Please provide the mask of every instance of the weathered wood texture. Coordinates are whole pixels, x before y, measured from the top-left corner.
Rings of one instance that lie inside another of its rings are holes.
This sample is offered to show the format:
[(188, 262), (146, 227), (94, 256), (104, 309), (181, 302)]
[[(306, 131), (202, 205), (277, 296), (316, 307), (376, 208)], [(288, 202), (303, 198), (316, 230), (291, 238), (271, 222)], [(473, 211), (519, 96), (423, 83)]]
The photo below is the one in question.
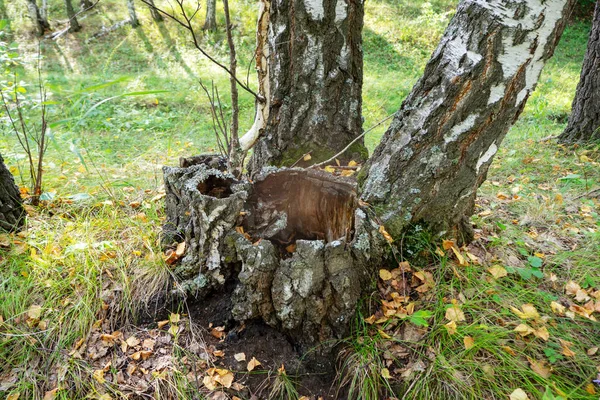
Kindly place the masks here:
[(0, 230), (11, 231), (17, 231), (23, 224), (25, 215), (19, 191), (14, 181), (13, 177), (5, 165), (2, 157), (0, 154)]
[(423, 223), (433, 231), (469, 240), (471, 230), (467, 217), (472, 214), (477, 189), (484, 180), (494, 156), (509, 128), (519, 116), (530, 94), (534, 89), (544, 64), (551, 56), (564, 28), (573, 5), (572, 0), (547, 0), (491, 1), (463, 0), (426, 67), (423, 76), (406, 99), (360, 177), (362, 199), (373, 205), (389, 232), (397, 237), (411, 224)]
[(593, 20), (593, 24), (588, 43), (587, 51), (584, 59), (582, 71), (574, 100), (572, 104), (572, 109), (567, 127), (558, 140), (563, 143), (587, 143), (600, 141), (600, 3), (597, 2)]
[(347, 334), (359, 300), (365, 293), (383, 257), (385, 243), (377, 227), (357, 205), (355, 182), (320, 171), (307, 171), (299, 169), (268, 169), (255, 176), (254, 182), (237, 181), (228, 173), (201, 164), (182, 168), (164, 168), (167, 218), (164, 230), (166, 242), (186, 242), (186, 253), (174, 269), (180, 291), (202, 297), (223, 291), (226, 284), (235, 284), (232, 296), (232, 318), (239, 321), (261, 318), (268, 324), (285, 331), (299, 343), (307, 344)]
[[(267, 124), (262, 136), (256, 144), (249, 168), (257, 173), (264, 166), (290, 166), (304, 154), (310, 152), (312, 157), (311, 163), (324, 160), (336, 154), (362, 132), (362, 91), (363, 75), (362, 32), (364, 8), (362, 1), (340, 0), (271, 0), (270, 6), (268, 42), (269, 46), (269, 63), (270, 109)], [(363, 142), (359, 141), (341, 159), (363, 161), (368, 155)]]

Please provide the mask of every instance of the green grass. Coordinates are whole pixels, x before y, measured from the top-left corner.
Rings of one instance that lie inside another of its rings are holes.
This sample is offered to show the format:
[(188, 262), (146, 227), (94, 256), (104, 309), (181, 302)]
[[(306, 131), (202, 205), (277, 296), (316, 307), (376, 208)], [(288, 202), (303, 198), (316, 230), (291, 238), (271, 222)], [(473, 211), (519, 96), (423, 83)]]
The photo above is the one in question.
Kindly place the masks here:
[[(148, 299), (148, 294), (163, 289), (170, 275), (160, 253), (161, 200), (154, 200), (162, 186), (161, 165), (175, 165), (179, 157), (215, 150), (208, 105), (197, 82), (214, 80), (227, 98), (228, 78), (196, 52), (181, 29), (172, 23), (155, 24), (144, 7), (137, 8), (143, 26), (136, 30), (126, 27), (86, 44), (86, 40), (105, 26), (127, 17), (123, 1), (104, 0), (82, 22), (83, 32), (42, 43), (43, 74), (55, 103), (50, 109), (53, 137), (46, 160), (46, 191), (55, 194), (54, 200), (31, 212), (26, 235), (10, 237), (11, 248), (0, 247), (0, 380), (14, 372), (18, 378), (10, 393), (20, 392), (22, 398), (40, 398), (53, 387), (52, 370), (65, 375), (58, 398), (100, 397), (107, 389), (94, 380), (89, 365), (68, 355), (79, 340), (86, 337), (108, 309), (118, 325), (132, 322), (131, 317)], [(356, 334), (348, 340), (340, 379), (355, 398), (372, 399), (395, 390), (413, 399), (505, 399), (519, 386), (533, 398), (541, 398), (546, 390), (574, 399), (598, 399), (585, 391), (600, 366), (599, 356), (586, 356), (586, 350), (598, 345), (599, 323), (553, 315), (549, 303), (564, 296), (564, 284), (572, 279), (585, 288), (600, 288), (599, 267), (600, 241), (597, 199), (575, 198), (600, 183), (599, 149), (564, 148), (542, 138), (558, 135), (564, 129), (586, 45), (589, 23), (577, 22), (568, 27), (553, 59), (549, 62), (521, 118), (510, 131), (490, 169), (488, 181), (481, 187), (474, 221), (480, 229), (478, 243), (496, 258), (486, 262), (507, 267), (517, 258), (519, 265), (507, 277), (493, 281), (483, 265), (453, 266), (449, 258), (427, 258), (428, 263), (418, 267), (432, 271), (437, 286), (416, 305), (432, 314), (425, 337), (417, 343), (388, 339), (359, 320)], [(365, 65), (363, 114), (366, 129), (396, 111), (418, 78), (452, 14), (456, 1), (368, 0), (364, 33)], [(246, 69), (253, 53), (256, 1), (232, 1), (241, 71)], [(549, 342), (518, 338), (513, 331), (520, 319), (509, 308), (531, 302), (542, 315), (548, 315)], [(0, 14), (7, 14), (22, 54), (32, 61), (37, 50), (21, 5), (0, 1)], [(421, 361), (426, 367), (402, 379), (388, 363), (390, 343), (409, 348), (412, 362)], [(22, 186), (27, 172), (16, 140), (2, 127), (0, 150)], [(156, 378), (166, 397), (189, 394), (192, 385), (181, 372)], [(468, 320), (459, 324), (457, 334), (448, 335), (444, 317), (450, 299), (459, 299)], [(226, 60), (226, 42), (222, 31), (202, 36), (203, 44), (221, 60)], [(527, 256), (543, 253), (542, 279), (523, 279), (518, 271), (528, 268)], [(249, 95), (241, 93), (241, 129), (250, 127), (255, 103)], [(296, 396), (291, 377), (279, 375), (274, 398)], [(531, 371), (527, 358), (547, 361), (554, 371), (548, 379)], [(385, 125), (367, 135), (368, 148), (373, 151), (385, 129)], [(61, 0), (49, 0), (53, 20), (64, 19)], [(562, 356), (558, 339), (572, 341), (576, 357)], [(144, 96), (123, 96), (93, 107), (105, 98), (139, 91), (167, 91)], [(21, 77), (31, 83), (34, 76), (31, 62)], [(40, 318), (27, 317), (32, 305), (41, 306)], [(106, 288), (120, 287), (119, 296), (106, 298)], [(463, 337), (473, 336), (475, 347), (465, 350)], [(380, 376), (385, 365), (391, 372), (390, 380)], [(499, 194), (520, 196), (508, 201)]]

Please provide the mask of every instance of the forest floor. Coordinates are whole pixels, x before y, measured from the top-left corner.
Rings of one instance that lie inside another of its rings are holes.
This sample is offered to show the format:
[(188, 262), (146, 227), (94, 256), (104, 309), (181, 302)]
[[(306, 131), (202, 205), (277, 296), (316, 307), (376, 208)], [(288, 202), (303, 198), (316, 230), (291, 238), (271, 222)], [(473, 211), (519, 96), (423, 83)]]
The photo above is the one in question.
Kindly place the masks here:
[[(590, 24), (576, 20), (569, 26), (526, 109), (505, 140), (478, 195), (475, 215), (476, 241), (462, 249), (451, 242), (437, 243), (418, 233), (404, 240), (397, 266), (383, 266), (373, 296), (365, 300), (352, 335), (339, 343), (340, 357), (324, 365), (310, 354), (298, 354), (285, 338), (258, 324), (230, 330), (216, 312), (225, 305), (189, 302), (153, 316), (152, 295), (166, 289), (171, 276), (159, 244), (163, 212), (162, 165), (177, 165), (177, 158), (215, 150), (208, 105), (199, 88), (199, 78), (228, 88), (226, 76), (196, 53), (183, 31), (171, 23), (154, 24), (145, 9), (138, 10), (143, 25), (136, 30), (126, 26), (102, 38), (88, 40), (102, 28), (126, 17), (126, 8), (115, 0), (104, 0), (81, 20), (83, 32), (42, 42), (42, 71), (52, 102), (49, 109), (52, 137), (45, 164), (45, 193), (41, 207), (29, 207), (28, 229), (16, 235), (0, 236), (0, 399), (115, 399), (119, 398), (230, 399), (361, 398), (454, 399), (599, 399), (600, 361), (600, 197), (591, 191), (600, 186), (600, 148), (562, 147), (554, 139), (565, 128), (585, 49)], [(364, 113), (366, 129), (396, 111), (418, 77), (450, 17), (456, 1), (369, 0), (364, 31), (365, 66)], [(10, 17), (10, 32), (30, 66), (19, 72), (25, 88), (34, 87), (37, 45), (22, 11), (11, 4), (2, 11)], [(232, 1), (240, 65), (247, 68), (254, 47), (255, 1)], [(13, 134), (3, 125), (0, 150), (24, 191), (28, 187), (26, 162)], [(203, 35), (203, 43), (220, 59), (227, 57), (223, 31)], [(242, 129), (251, 126), (254, 105), (251, 97), (241, 94)], [(385, 127), (372, 131), (365, 140), (372, 151)], [(50, 1), (50, 15), (63, 20), (61, 1)]]

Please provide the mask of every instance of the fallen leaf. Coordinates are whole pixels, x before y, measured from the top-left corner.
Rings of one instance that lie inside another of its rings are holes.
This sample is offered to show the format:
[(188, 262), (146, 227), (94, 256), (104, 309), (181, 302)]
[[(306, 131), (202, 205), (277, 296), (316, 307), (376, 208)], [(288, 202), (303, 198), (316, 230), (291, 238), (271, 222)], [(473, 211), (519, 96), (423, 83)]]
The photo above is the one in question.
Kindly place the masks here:
[(596, 354), (598, 352), (599, 348), (598, 347), (595, 347), (588, 349), (586, 353), (587, 353), (588, 356), (592, 356)]
[(169, 319), (170, 323), (175, 324), (179, 323), (180, 321), (180, 316), (179, 314), (171, 313)]
[(515, 390), (510, 394), (510, 400), (529, 400), (529, 399), (528, 395), (521, 389), (519, 388)]
[(304, 154), (303, 161), (310, 161), (312, 158), (310, 154), (306, 154), (305, 156)]
[(391, 235), (388, 233), (383, 225), (382, 224), (379, 228), (379, 232), (383, 235), (386, 241), (391, 244), (392, 242), (393, 244), (393, 239)]
[(127, 345), (130, 347), (134, 347), (140, 344), (140, 340), (135, 337), (136, 336), (130, 336), (126, 341)]
[(542, 377), (545, 378), (549, 378), (551, 374), (551, 370), (547, 365), (546, 361), (544, 360), (535, 360), (531, 358), (527, 357), (530, 364), (531, 369), (536, 373)]
[(6, 397), (6, 400), (18, 400), (20, 396), (20, 392), (14, 392), (10, 394)]
[(454, 246), (451, 248), (456, 257), (458, 261), (460, 266), (467, 266), (468, 264), (468, 263), (457, 248), (455, 247), (457, 246)]
[(551, 309), (555, 314), (561, 315), (565, 315), (564, 314), (566, 310), (566, 307), (557, 302), (554, 301), (550, 303)]
[(447, 331), (449, 335), (454, 335), (457, 331), (457, 326), (456, 321), (453, 320), (448, 323), (444, 325), (444, 326)]
[(379, 275), (382, 280), (385, 281), (391, 280), (393, 277), (392, 273), (389, 271), (385, 269), (380, 269), (379, 271)]
[(516, 332), (520, 334), (520, 335), (524, 337), (529, 335), (535, 332), (535, 330), (529, 326), (525, 324), (519, 324), (514, 330), (514, 332)]
[(261, 364), (254, 356), (247, 365), (247, 369), (249, 372), (254, 370), (256, 367), (261, 365)]
[(42, 307), (38, 305), (31, 305), (27, 312), (28, 318), (35, 320), (39, 319), (41, 316), (42, 311)]
[(531, 304), (524, 304), (521, 306), (522, 310), (522, 311), (514, 307), (510, 307), (513, 312), (514, 313), (522, 319), (539, 319), (540, 316), (538, 312), (535, 307)]
[(580, 285), (573, 281), (569, 281), (566, 285), (565, 288), (566, 294), (570, 295), (575, 296), (580, 289), (581, 289)]
[(168, 319), (163, 321), (159, 321), (157, 324), (158, 329), (161, 329), (169, 323)]
[(466, 350), (469, 350), (474, 347), (475, 343), (474, 338), (470, 336), (465, 336), (463, 339), (464, 346)]
[(499, 279), (503, 277), (506, 277), (507, 275), (508, 274), (506, 269), (500, 266), (495, 266), (490, 268), (489, 267), (488, 271), (495, 279)]
[(235, 360), (239, 362), (245, 361), (246, 360), (246, 356), (245, 353), (238, 353), (234, 355)]
[(573, 343), (566, 341), (562, 339), (559, 339), (562, 349), (562, 354), (566, 356), (567, 357), (573, 357), (577, 354), (569, 348), (569, 347), (573, 345)]
[(175, 253), (178, 257), (180, 257), (185, 253), (186, 247), (186, 242), (182, 242), (177, 245), (177, 247)]
[(534, 330), (533, 334), (537, 337), (545, 341), (548, 341), (550, 336), (548, 331), (546, 327), (544, 326)]
[(57, 388), (54, 389), (49, 391), (46, 391), (44, 395), (43, 400), (54, 400), (56, 397), (57, 393), (59, 389)]
[(586, 392), (590, 394), (590, 395), (594, 395), (596, 394), (596, 390), (594, 384), (590, 383), (588, 383), (585, 388)]
[(103, 369), (98, 369), (93, 372), (93, 377), (98, 383), (103, 384), (107, 381), (106, 380), (104, 377), (104, 373), (105, 373)]
[(445, 318), (451, 321), (458, 322), (462, 321), (466, 321), (466, 319), (464, 313), (460, 308), (458, 304), (453, 304), (452, 306), (447, 309), (445, 314)]
[(391, 379), (391, 376), (389, 371), (388, 368), (382, 368), (381, 372), (381, 376), (385, 379)]

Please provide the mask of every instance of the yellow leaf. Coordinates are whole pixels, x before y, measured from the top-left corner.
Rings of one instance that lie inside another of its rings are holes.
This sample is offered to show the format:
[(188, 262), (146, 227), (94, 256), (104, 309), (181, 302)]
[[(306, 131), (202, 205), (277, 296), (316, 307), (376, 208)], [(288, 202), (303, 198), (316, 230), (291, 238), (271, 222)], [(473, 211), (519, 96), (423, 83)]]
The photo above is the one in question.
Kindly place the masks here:
[(570, 295), (575, 296), (580, 289), (581, 289), (580, 285), (573, 281), (569, 281), (566, 285), (565, 288), (566, 294)]
[(374, 315), (369, 316), (371, 317), (365, 318), (364, 317), (364, 321), (369, 324), (372, 325), (376, 320), (376, 316)]
[(310, 161), (312, 158), (310, 154), (306, 154), (305, 156), (304, 154), (303, 161)]
[(352, 160), (348, 163), (349, 168), (350, 167), (354, 167), (359, 165), (358, 164), (356, 161)]
[(157, 323), (158, 329), (161, 329), (169, 323), (169, 321), (167, 320), (163, 320), (165, 321), (160, 321)]
[(93, 372), (93, 377), (98, 383), (103, 384), (107, 381), (105, 379), (104, 376), (104, 370), (102, 369), (98, 369)]
[(549, 333), (546, 327), (544, 326), (537, 329), (533, 332), (535, 336), (545, 341), (548, 341), (549, 339)]
[(172, 336), (176, 336), (178, 332), (178, 326), (174, 324), (172, 324), (169, 329), (168, 331)]
[(336, 169), (331, 166), (326, 166), (324, 169), (324, 171), (331, 173), (334, 173)]
[(519, 324), (514, 330), (514, 332), (516, 332), (520, 334), (520, 335), (524, 337), (529, 335), (535, 332), (535, 330), (529, 326), (525, 324)]
[(468, 264), (468, 263), (456, 247), (457, 246), (454, 246), (451, 248), (456, 257), (458, 261), (460, 266), (467, 266)]
[(531, 304), (524, 304), (521, 306), (522, 310), (522, 311), (514, 307), (510, 307), (513, 312), (514, 313), (522, 319), (538, 319), (540, 316), (535, 307)]
[(46, 391), (44, 395), (43, 400), (54, 400), (56, 397), (57, 393), (59, 389), (57, 388), (54, 389), (49, 391)]
[(559, 339), (562, 349), (562, 354), (566, 356), (567, 357), (574, 357), (576, 353), (571, 350), (570, 347), (571, 345), (572, 347), (573, 343), (566, 341), (562, 339)]
[(586, 392), (590, 394), (591, 395), (595, 395), (596, 393), (596, 388), (595, 390), (594, 384), (590, 383), (588, 384), (587, 384), (585, 388)]
[(382, 224), (379, 228), (379, 232), (383, 235), (385, 239), (388, 243), (392, 243), (393, 241), (393, 240), (392, 236), (388, 233), (383, 225)]
[(256, 367), (261, 365), (261, 364), (254, 356), (247, 365), (247, 369), (249, 372), (254, 370)]
[(20, 392), (14, 392), (10, 394), (6, 397), (6, 400), (18, 400), (20, 396)]
[(446, 328), (446, 329), (449, 335), (453, 335), (455, 334), (457, 330), (457, 326), (456, 321), (453, 320), (443, 326)]
[(179, 314), (171, 313), (169, 319), (169, 320), (172, 324), (176, 324), (180, 322), (180, 316)]
[(462, 321), (466, 321), (466, 319), (464, 313), (457, 304), (454, 304), (446, 310), (445, 318), (451, 321), (458, 322)]
[(391, 379), (391, 376), (389, 370), (386, 368), (382, 368), (381, 372), (381, 376), (385, 379)]
[(535, 360), (531, 358), (527, 357), (530, 364), (531, 369), (536, 373), (542, 377), (545, 378), (549, 378), (551, 374), (551, 369), (546, 365), (546, 361), (542, 360)]
[(507, 353), (513, 356), (516, 356), (516, 353), (511, 347), (507, 346), (502, 346), (502, 349)]
[(393, 277), (392, 273), (389, 271), (385, 269), (380, 269), (379, 274), (380, 278), (384, 281), (387, 281), (392, 279)]
[(473, 337), (469, 336), (465, 336), (463, 339), (464, 346), (466, 350), (468, 350), (474, 347), (475, 342)]
[(455, 246), (455, 242), (451, 240), (443, 240), (442, 242), (442, 246), (444, 250), (448, 250)]
[(521, 389), (519, 388), (515, 390), (510, 394), (510, 400), (529, 400), (529, 399), (528, 395)]
[(565, 315), (564, 314), (566, 310), (566, 307), (557, 302), (553, 301), (550, 305), (552, 310), (555, 314), (561, 315)]
[(41, 315), (42, 311), (42, 310), (41, 306), (37, 305), (31, 305), (27, 312), (28, 318), (33, 319), (39, 319)]
[(495, 266), (490, 268), (489, 267), (488, 271), (495, 279), (499, 279), (507, 276), (507, 270), (504, 268), (500, 266)]

